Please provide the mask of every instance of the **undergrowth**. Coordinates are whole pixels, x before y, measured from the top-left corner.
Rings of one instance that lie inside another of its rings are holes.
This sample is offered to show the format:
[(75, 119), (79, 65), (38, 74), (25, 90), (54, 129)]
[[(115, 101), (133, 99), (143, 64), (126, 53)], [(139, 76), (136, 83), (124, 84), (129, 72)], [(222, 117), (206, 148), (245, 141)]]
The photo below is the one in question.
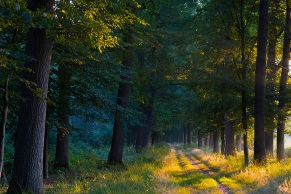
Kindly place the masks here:
[[(94, 152), (74, 154), (70, 155), (71, 159), (70, 161), (71, 165), (69, 170), (58, 171), (51, 175), (50, 179), (46, 181), (45, 188), (45, 193), (107, 193), (105, 194), (114, 193), (155, 193), (155, 185), (157, 181), (157, 178), (153, 176), (156, 170), (161, 167), (163, 158), (171, 151), (169, 145), (165, 144), (159, 144), (145, 150), (140, 154), (136, 154), (132, 147), (125, 150), (125, 167), (115, 166), (106, 167), (106, 159), (100, 157)], [(100, 150), (97, 151), (100, 155)]]

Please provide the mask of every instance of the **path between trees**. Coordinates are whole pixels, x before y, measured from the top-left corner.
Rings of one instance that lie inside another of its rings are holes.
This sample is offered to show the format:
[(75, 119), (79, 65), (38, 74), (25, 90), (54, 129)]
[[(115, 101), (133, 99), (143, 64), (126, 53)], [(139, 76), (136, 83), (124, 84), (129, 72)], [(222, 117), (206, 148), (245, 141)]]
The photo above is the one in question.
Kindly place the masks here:
[[(226, 185), (222, 184), (214, 178), (214, 176), (215, 172), (211, 170), (210, 169), (207, 165), (203, 164), (207, 167), (205, 168), (201, 168), (198, 164), (203, 162), (201, 161), (194, 156), (191, 157), (191, 156), (184, 151), (175, 147), (172, 148), (176, 151), (176, 155), (179, 159), (178, 154), (182, 154), (185, 158), (186, 157), (189, 162), (194, 166), (197, 171), (203, 174), (209, 178), (213, 179), (217, 184), (217, 188), (221, 194), (229, 194), (231, 193), (229, 189)], [(186, 171), (185, 173), (187, 173)]]

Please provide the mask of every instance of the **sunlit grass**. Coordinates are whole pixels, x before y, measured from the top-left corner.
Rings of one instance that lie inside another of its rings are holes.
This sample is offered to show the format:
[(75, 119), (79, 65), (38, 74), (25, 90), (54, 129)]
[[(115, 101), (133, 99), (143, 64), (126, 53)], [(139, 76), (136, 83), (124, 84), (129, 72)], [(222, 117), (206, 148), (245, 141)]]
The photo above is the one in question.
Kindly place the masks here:
[(264, 166), (260, 166), (252, 165), (245, 167), (243, 162), (244, 160), (243, 153), (239, 153), (235, 156), (230, 156), (226, 157), (220, 154), (207, 153), (207, 152), (194, 148), (189, 152), (189, 145), (187, 147), (188, 152), (202, 161), (214, 171), (216, 172), (216, 179), (221, 183), (228, 186), (233, 193), (291, 193), (291, 159), (286, 159), (282, 162), (278, 162), (274, 159), (268, 159), (268, 163)]
[(131, 151), (126, 156), (125, 161), (126, 167), (118, 167), (112, 166), (107, 168), (104, 160), (99, 158), (93, 153), (83, 153), (79, 155), (71, 155), (71, 169), (57, 172), (51, 176), (51, 183), (45, 183), (45, 192), (50, 193), (104, 193), (108, 194), (113, 193), (156, 193), (156, 186), (158, 183), (158, 177), (153, 175), (162, 167), (162, 162), (166, 155), (169, 153), (170, 149), (168, 145), (162, 144), (164, 145), (154, 146), (149, 149), (144, 151), (142, 154), (138, 155)]
[(219, 193), (219, 190), (217, 188), (217, 182), (213, 179), (209, 177), (198, 171), (195, 166), (193, 166), (189, 159), (180, 151), (175, 153), (174, 148), (168, 157), (165, 158), (166, 163), (162, 166), (164, 166), (159, 173), (159, 177), (164, 177), (159, 179), (162, 183), (158, 193)]
[[(249, 167), (245, 167), (243, 163), (243, 153), (237, 153), (237, 156), (226, 157), (219, 154), (214, 154), (196, 149), (192, 146), (187, 146), (185, 150), (182, 146), (178, 146), (176, 151), (165, 144), (152, 147), (140, 154), (136, 154), (133, 148), (127, 148), (125, 154), (125, 167), (120, 167), (111, 166), (110, 168), (106, 167), (106, 158), (100, 157), (102, 150), (91, 152), (70, 153), (70, 169), (51, 172), (50, 177), (45, 184), (45, 193), (98, 193), (103, 194), (142, 193), (184, 194), (197, 193), (219, 193), (217, 186), (218, 182), (225, 185), (230, 189), (231, 193), (241, 194), (248, 193), (260, 193), (264, 194), (271, 193), (291, 193), (291, 159), (286, 159), (280, 163), (273, 159), (268, 159), (268, 163), (263, 166), (250, 165)], [(210, 172), (210, 177), (200, 172), (184, 154), (185, 152), (193, 159), (202, 170)], [(0, 188), (0, 193), (5, 193), (8, 185), (2, 185)]]

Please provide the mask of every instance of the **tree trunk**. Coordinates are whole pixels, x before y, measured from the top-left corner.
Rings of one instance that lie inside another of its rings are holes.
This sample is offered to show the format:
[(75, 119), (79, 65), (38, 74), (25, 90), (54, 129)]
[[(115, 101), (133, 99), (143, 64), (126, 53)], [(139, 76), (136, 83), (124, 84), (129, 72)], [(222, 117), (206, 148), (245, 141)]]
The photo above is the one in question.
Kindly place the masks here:
[(154, 93), (150, 93), (153, 95), (151, 97), (149, 106), (145, 108), (146, 116), (146, 121), (143, 134), (143, 148), (145, 148), (149, 146), (153, 143), (152, 133), (153, 123), (153, 111), (154, 101), (153, 99), (155, 94)]
[(279, 104), (278, 106), (280, 111), (278, 116), (277, 137), (277, 157), (278, 161), (280, 161), (285, 158), (284, 157), (284, 137), (285, 123), (286, 117), (287, 117), (285, 108), (287, 92), (286, 90), (288, 77), (289, 68), (290, 48), (290, 8), (287, 0), (286, 3), (286, 22), (284, 34), (283, 50), (282, 67), (280, 82), (279, 93)]
[(209, 142), (209, 136), (206, 136), (204, 139), (204, 145), (206, 148)]
[[(230, 110), (232, 105), (232, 101), (226, 96), (227, 92), (226, 90), (226, 92), (223, 96), (222, 101), (223, 99), (223, 108), (224, 118), (225, 136), (225, 147), (224, 154), (227, 155), (235, 155), (235, 148), (234, 133), (235, 135), (234, 129), (231, 125), (230, 114)], [(224, 58), (224, 64), (227, 70), (226, 72), (226, 76), (229, 77), (229, 73), (230, 69), (229, 68), (231, 64), (230, 58), (230, 54), (228, 53), (227, 53)]]
[(209, 148), (213, 148), (213, 135), (211, 133), (211, 136), (209, 138)]
[(213, 153), (219, 153), (219, 131), (217, 130), (215, 130), (213, 134)]
[(250, 162), (249, 152), (248, 145), (248, 135), (246, 130), (244, 134), (243, 133), (244, 148), (244, 162), (245, 166), (249, 166)]
[(182, 128), (184, 128), (183, 131), (183, 138), (184, 144), (186, 144), (187, 134), (187, 130), (185, 126)]
[[(27, 37), (26, 53), (35, 59), (25, 63), (26, 68), (30, 68), (33, 72), (25, 72), (23, 78), (37, 84), (35, 85), (42, 90), (41, 94), (37, 94), (42, 97), (36, 97), (34, 92), (31, 91), (24, 83), (22, 89), (22, 98), (26, 100), (20, 105), (20, 113), (16, 132), (14, 161), (11, 181), (9, 186), (8, 193), (21, 193), (25, 192), (30, 193), (43, 193), (43, 153), (45, 128), (46, 108), (47, 104), (45, 99), (47, 95), (49, 75), (51, 59), (52, 44), (52, 40), (48, 39), (44, 29), (29, 29)], [(38, 8), (43, 8), (45, 7), (50, 10), (54, 7), (52, 1), (36, 0), (28, 0), (28, 8), (34, 12)]]
[(144, 113), (143, 114), (141, 117), (141, 125), (137, 127), (136, 137), (136, 141), (135, 148), (137, 153), (140, 153), (142, 151), (143, 145), (143, 140), (144, 132), (146, 127), (145, 125), (146, 115), (144, 115), (146, 111), (145, 110), (145, 105), (144, 103), (140, 103), (140, 112)]
[(197, 142), (197, 131), (196, 129), (193, 133), (193, 143), (196, 144)]
[(202, 147), (203, 142), (202, 144), (202, 142), (203, 138), (201, 129), (198, 129), (198, 148), (201, 149)]
[(189, 121), (187, 124), (187, 143), (190, 144), (191, 144), (191, 125)]
[[(155, 83), (157, 79), (157, 75), (156, 72), (152, 71), (150, 75), (151, 75), (150, 86), (149, 90), (150, 94), (149, 101), (147, 108), (147, 127), (145, 128), (144, 139), (144, 147), (147, 147), (153, 144), (152, 132), (154, 125), (154, 117), (153, 113), (154, 109), (154, 101), (156, 94), (156, 90), (154, 86), (154, 82)], [(152, 67), (156, 66), (155, 65), (155, 48), (154, 46), (151, 50), (152, 57), (151, 62)]]
[[(126, 121), (126, 117), (125, 113), (121, 113), (117, 108), (114, 122), (113, 133), (111, 147), (108, 158), (108, 164), (111, 165), (123, 165), (123, 157), (124, 143), (125, 129)], [(123, 76), (121, 77), (123, 81), (119, 83), (117, 99), (117, 106), (118, 106), (122, 107), (125, 111), (128, 107), (128, 99), (130, 95), (130, 77), (129, 75), (127, 76)], [(123, 61), (123, 70), (127, 72), (130, 72), (132, 64), (132, 54), (131, 47), (128, 47), (127, 50), (126, 57)], [(128, 44), (132, 44), (132, 39), (131, 35), (126, 35), (125, 40)]]
[(221, 127), (221, 154), (223, 154), (224, 156), (225, 152), (225, 128), (223, 127)]
[(276, 100), (275, 84), (276, 82), (276, 73), (279, 68), (280, 64), (276, 67), (276, 45), (278, 41), (278, 37), (283, 33), (283, 30), (279, 32), (278, 29), (282, 28), (278, 23), (278, 15), (281, 11), (279, 9), (280, 1), (275, 1), (270, 5), (273, 5), (272, 10), (270, 13), (269, 26), (269, 36), (268, 34), (269, 40), (268, 54), (267, 69), (268, 69), (266, 77), (266, 111), (265, 134), (265, 138), (266, 154), (271, 157), (274, 157), (274, 149), (273, 151), (274, 143), (274, 130), (276, 127), (275, 119), (277, 114), (276, 107), (277, 109)]
[(269, 0), (260, 0), (259, 17), (259, 25), (257, 43), (257, 56), (256, 60), (255, 83), (255, 92), (254, 113), (255, 121), (254, 128), (255, 132), (254, 139), (254, 162), (258, 164), (262, 164), (266, 162), (265, 138), (264, 130), (265, 114), (265, 86), (266, 64), (266, 48), (268, 32), (268, 8)]
[(269, 71), (267, 71), (266, 82), (266, 93), (267, 93), (266, 97), (267, 101), (266, 106), (266, 123), (265, 138), (266, 152), (269, 156), (273, 157), (273, 144), (274, 140), (275, 116), (276, 112), (274, 111), (275, 107), (275, 91), (276, 71), (275, 61), (276, 59), (276, 40), (272, 40), (269, 42), (268, 55), (268, 63), (267, 61)]
[[(245, 6), (244, 5), (244, 0), (241, 0), (240, 5), (240, 28), (241, 46), (241, 50), (242, 70), (242, 74), (243, 86), (241, 94), (241, 100), (242, 120), (242, 124), (244, 132), (244, 134), (247, 134), (248, 129), (247, 120), (247, 87), (245, 81), (246, 81), (247, 71), (247, 64), (248, 66), (245, 56), (245, 31), (246, 25), (245, 23), (244, 12), (243, 10)], [(245, 159), (249, 159), (248, 144), (247, 140), (247, 136), (245, 136), (243, 137), (244, 141), (244, 149), (245, 165), (248, 166), (250, 161)], [(241, 151), (241, 142), (237, 147), (239, 152)], [(241, 133), (240, 135), (240, 143), (241, 141)]]
[[(5, 132), (7, 120), (8, 108), (8, 87), (9, 77), (7, 77), (5, 81), (5, 83), (3, 89), (4, 90), (3, 95), (3, 105), (2, 116), (2, 120), (0, 132), (0, 167), (0, 177), (1, 181), (3, 179), (4, 169), (4, 156), (5, 138)], [(3, 175), (2, 173), (3, 171)]]
[(236, 138), (236, 147), (238, 152), (241, 152), (242, 150), (242, 134), (241, 133), (237, 135)]
[(61, 65), (59, 68), (58, 73), (59, 81), (58, 79), (59, 92), (60, 90), (59, 97), (58, 108), (59, 124), (57, 134), (56, 152), (55, 155), (54, 168), (69, 168), (69, 158), (68, 154), (69, 146), (69, 121), (70, 99), (70, 84), (71, 74), (69, 69), (65, 65)]
[(234, 134), (234, 130), (232, 126), (231, 125), (231, 121), (228, 120), (227, 115), (225, 118), (225, 153), (223, 154), (228, 155), (235, 155), (235, 147)]
[(48, 128), (46, 124), (45, 131), (44, 146), (43, 164), (43, 178), (46, 179), (47, 179), (49, 175), (48, 170)]

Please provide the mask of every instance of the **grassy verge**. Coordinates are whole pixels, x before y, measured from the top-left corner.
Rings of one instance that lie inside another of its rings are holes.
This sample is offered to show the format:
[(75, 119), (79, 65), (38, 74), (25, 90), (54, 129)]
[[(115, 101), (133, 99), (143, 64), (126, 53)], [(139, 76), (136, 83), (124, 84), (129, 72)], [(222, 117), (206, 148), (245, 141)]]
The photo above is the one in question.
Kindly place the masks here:
[(217, 172), (217, 178), (221, 183), (226, 185), (230, 188), (233, 193), (290, 193), (291, 189), (291, 160), (287, 159), (281, 162), (277, 162), (273, 159), (268, 159), (267, 165), (263, 166), (259, 166), (251, 165), (248, 167), (244, 167), (243, 160), (243, 153), (237, 153), (237, 156), (232, 156), (226, 157), (222, 155), (218, 154), (208, 153), (204, 151), (192, 148), (187, 147), (183, 150), (189, 151), (187, 152), (199, 159), (209, 167)]
[[(44, 185), (45, 193), (64, 193), (69, 194), (74, 193), (96, 193), (100, 194), (121, 193), (156, 193), (156, 186), (158, 183), (158, 178), (155, 174), (162, 166), (164, 158), (170, 153), (170, 146), (166, 144), (160, 144), (151, 147), (140, 154), (136, 154), (133, 148), (126, 148), (124, 160), (126, 167), (117, 167), (111, 166), (110, 168), (106, 168), (106, 158), (101, 155), (107, 156), (108, 151), (107, 149), (88, 152), (78, 152), (70, 153), (70, 169), (57, 171), (52, 171), (48, 180), (46, 180)], [(3, 194), (8, 187), (4, 185), (0, 186), (0, 190)]]
[(127, 151), (125, 158), (126, 167), (116, 167), (112, 166), (109, 168), (104, 167), (105, 161), (99, 158), (94, 154), (89, 154), (83, 153), (78, 156), (74, 156), (71, 162), (71, 170), (60, 172), (52, 176), (52, 182), (45, 184), (45, 189), (46, 193), (109, 193), (155, 193), (155, 185), (158, 179), (154, 176), (154, 172), (161, 167), (162, 161), (169, 152), (170, 150), (169, 146), (165, 144), (161, 144), (152, 147), (146, 150), (141, 154), (137, 155), (131, 150)]

